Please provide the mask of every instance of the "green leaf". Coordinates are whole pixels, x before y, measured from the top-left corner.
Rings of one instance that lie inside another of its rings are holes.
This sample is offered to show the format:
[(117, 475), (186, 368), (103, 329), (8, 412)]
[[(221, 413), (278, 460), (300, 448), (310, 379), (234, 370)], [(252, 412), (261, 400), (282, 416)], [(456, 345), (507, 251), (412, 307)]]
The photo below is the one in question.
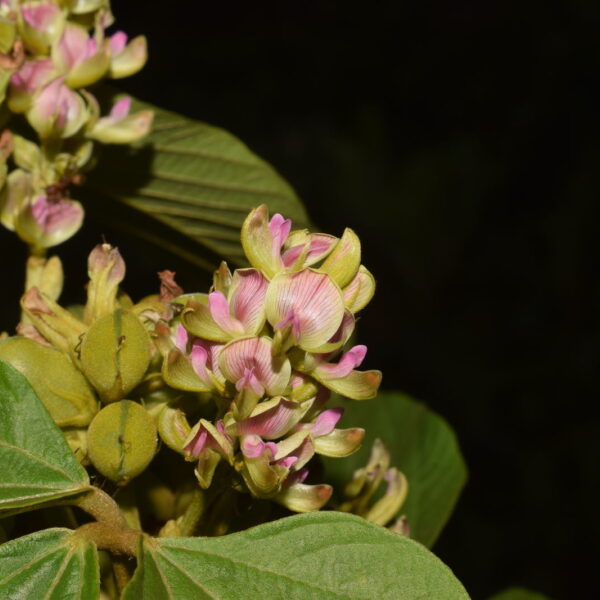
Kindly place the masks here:
[(381, 392), (376, 399), (363, 402), (342, 401), (345, 410), (343, 423), (345, 427), (360, 426), (367, 431), (361, 450), (347, 459), (324, 459), (326, 476), (325, 480), (333, 483), (340, 491), (351, 478), (354, 470), (366, 465), (374, 438), (381, 438), (391, 452), (391, 465), (401, 470), (407, 477), (409, 485), (408, 497), (400, 512), (408, 517), (410, 536), (428, 547), (432, 546), (451, 514), (467, 478), (467, 470), (454, 433), (448, 424), (438, 415), (422, 404), (399, 392)]
[(278, 600), (334, 599), (413, 600), (428, 598), (439, 600), (468, 600), (467, 593), (448, 568), (420, 544), (354, 516), (336, 512), (322, 512), (299, 515), (272, 522), (238, 533), (222, 537), (204, 538), (162, 538), (146, 541), (139, 567), (123, 596), (123, 600), (162, 600), (166, 598), (181, 600), (236, 600), (247, 598)]
[[(265, 202), (272, 212), (280, 212), (293, 220), (296, 227), (305, 227), (308, 220), (302, 204), (288, 183), (267, 163), (255, 155), (238, 139), (222, 129), (198, 122), (135, 99), (131, 111), (153, 109), (155, 116), (153, 130), (144, 140), (131, 147), (111, 147), (106, 149), (98, 165), (90, 175), (88, 183), (97, 192), (121, 202), (173, 229), (225, 259), (238, 263), (245, 262), (239, 239), (240, 227), (249, 210)], [(120, 225), (147, 239), (151, 236), (155, 244), (168, 244), (170, 251), (177, 252), (176, 242), (166, 242), (163, 235), (148, 233), (146, 222), (113, 214), (114, 219), (122, 219)], [(101, 199), (100, 210), (106, 214), (106, 203)], [(115, 94), (108, 88), (104, 88), (105, 95)]]
[(0, 512), (45, 502), (81, 492), (89, 483), (86, 471), (79, 465), (61, 433), (25, 378), (6, 362), (0, 360)]
[(549, 598), (542, 594), (518, 587), (512, 587), (501, 592), (495, 595), (488, 600), (549, 600)]
[(99, 597), (99, 568), (96, 546), (68, 529), (57, 528), (39, 531), (4, 544), (0, 546), (0, 598), (14, 600), (29, 600), (33, 599), (48, 600), (92, 600)]

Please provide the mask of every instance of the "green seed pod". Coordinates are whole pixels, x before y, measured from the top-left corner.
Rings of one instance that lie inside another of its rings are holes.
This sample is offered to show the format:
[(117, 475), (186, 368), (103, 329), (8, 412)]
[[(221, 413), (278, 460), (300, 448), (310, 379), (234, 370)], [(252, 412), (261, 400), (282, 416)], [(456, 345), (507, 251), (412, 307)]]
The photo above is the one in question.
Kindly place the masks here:
[(156, 427), (152, 418), (141, 405), (129, 400), (123, 400), (104, 407), (95, 417), (88, 430), (88, 456), (98, 471), (119, 485), (124, 485), (131, 479), (143, 472), (154, 456), (157, 446), (157, 434)]
[(120, 400), (141, 381), (149, 365), (151, 354), (151, 343), (149, 335), (140, 321), (131, 313), (120, 310), (101, 318), (92, 325), (82, 341), (80, 357), (82, 369), (89, 380), (99, 393), (103, 402), (107, 403)]
[(93, 391), (83, 375), (73, 364), (68, 356), (58, 349), (46, 346), (27, 338), (13, 336), (0, 344), (0, 358), (6, 361), (24, 375), (58, 426), (63, 427), (82, 427), (88, 425), (98, 410), (98, 401)]

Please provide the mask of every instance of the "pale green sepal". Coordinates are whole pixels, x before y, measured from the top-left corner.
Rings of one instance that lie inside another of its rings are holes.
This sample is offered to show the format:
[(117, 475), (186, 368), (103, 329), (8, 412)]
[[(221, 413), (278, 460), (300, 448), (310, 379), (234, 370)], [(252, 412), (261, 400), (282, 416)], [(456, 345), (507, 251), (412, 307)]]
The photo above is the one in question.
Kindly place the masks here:
[(359, 269), (361, 258), (361, 247), (359, 238), (351, 229), (347, 228), (338, 242), (319, 269), (319, 271), (326, 273), (342, 288), (352, 281)]

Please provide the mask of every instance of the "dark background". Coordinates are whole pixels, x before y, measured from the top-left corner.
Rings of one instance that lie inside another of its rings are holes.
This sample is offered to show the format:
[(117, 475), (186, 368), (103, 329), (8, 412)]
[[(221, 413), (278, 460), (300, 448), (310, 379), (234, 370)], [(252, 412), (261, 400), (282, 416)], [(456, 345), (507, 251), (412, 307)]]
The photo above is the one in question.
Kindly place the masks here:
[[(455, 571), (475, 600), (517, 583), (561, 599), (597, 599), (598, 490), (598, 367), (600, 351), (597, 232), (600, 215), (598, 176), (600, 157), (596, 88), (600, 66), (597, 2), (578, 1), (562, 8), (547, 2), (372, 2), (352, 8), (345, 2), (150, 2), (112, 0), (119, 28), (149, 37), (150, 59), (146, 70), (120, 86), (143, 99), (230, 130), (271, 163), (292, 183), (321, 230), (340, 235), (345, 225), (357, 230), (363, 242), (365, 263), (378, 277), (378, 293), (364, 316), (360, 337), (369, 346), (368, 367), (383, 369), (386, 389), (401, 389), (421, 399), (447, 418), (458, 434), (471, 473), (467, 489), (434, 551)], [(131, 282), (150, 292), (155, 271), (170, 266), (150, 259), (131, 242), (113, 235), (127, 258)], [(71, 281), (67, 293), (82, 290), (84, 254), (100, 233), (91, 225), (61, 252), (82, 276)], [(21, 271), (21, 248), (4, 232), (0, 239)]]

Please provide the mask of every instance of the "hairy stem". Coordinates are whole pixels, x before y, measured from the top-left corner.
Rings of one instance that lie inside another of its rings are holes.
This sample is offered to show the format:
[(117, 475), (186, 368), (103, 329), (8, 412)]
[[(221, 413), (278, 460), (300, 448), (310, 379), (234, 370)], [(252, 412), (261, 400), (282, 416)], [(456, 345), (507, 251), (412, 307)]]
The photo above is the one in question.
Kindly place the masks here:
[(69, 504), (77, 506), (92, 516), (100, 523), (109, 523), (116, 527), (127, 529), (128, 525), (124, 516), (116, 502), (107, 494), (95, 486), (90, 486), (88, 493), (82, 495), (68, 500)]
[(181, 518), (179, 525), (182, 536), (193, 536), (203, 514), (205, 507), (205, 493), (199, 488), (194, 490), (191, 501)]

